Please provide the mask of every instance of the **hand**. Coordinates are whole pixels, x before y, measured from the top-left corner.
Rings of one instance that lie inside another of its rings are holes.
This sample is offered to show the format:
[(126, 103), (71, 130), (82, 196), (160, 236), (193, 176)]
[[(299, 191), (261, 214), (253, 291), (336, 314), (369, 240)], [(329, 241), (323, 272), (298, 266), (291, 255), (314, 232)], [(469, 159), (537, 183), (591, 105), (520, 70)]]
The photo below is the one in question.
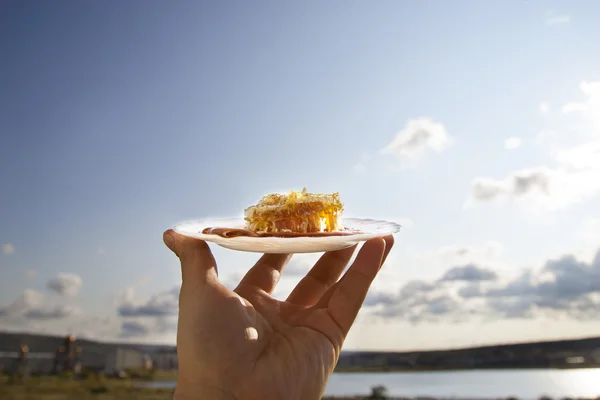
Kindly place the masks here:
[(283, 302), (275, 299), (271, 295), (291, 254), (266, 254), (250, 269), (233, 292), (219, 282), (216, 262), (207, 244), (203, 241), (183, 236), (169, 229), (163, 236), (165, 244), (180, 258), (182, 271), (177, 338), (179, 369), (174, 399), (179, 400), (214, 399), (257, 400), (270, 400), (321, 399), (327, 382), (335, 367), (344, 341), (361, 307), (371, 283), (381, 267), (394, 243), (393, 236), (366, 241), (352, 264), (342, 278), (338, 281), (357, 247), (325, 253)]

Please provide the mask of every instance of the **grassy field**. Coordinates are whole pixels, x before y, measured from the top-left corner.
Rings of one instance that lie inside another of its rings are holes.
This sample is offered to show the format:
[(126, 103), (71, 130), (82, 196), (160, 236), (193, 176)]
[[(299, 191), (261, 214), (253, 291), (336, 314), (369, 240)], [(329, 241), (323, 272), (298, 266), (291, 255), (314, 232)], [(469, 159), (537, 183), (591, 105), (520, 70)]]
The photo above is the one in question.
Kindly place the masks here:
[(173, 389), (139, 389), (134, 387), (135, 381), (130, 380), (104, 379), (89, 379), (80, 381), (54, 377), (46, 377), (42, 378), (32, 377), (23, 382), (14, 382), (7, 378), (0, 378), (0, 399), (5, 400), (74, 400), (78, 399), (85, 400), (91, 399), (100, 400), (163, 400), (172, 399)]
[[(90, 377), (84, 380), (75, 380), (67, 378), (51, 377), (32, 377), (23, 382), (12, 380), (6, 377), (0, 376), (0, 400), (135, 400), (173, 400), (173, 389), (144, 389), (135, 386), (141, 381), (137, 379), (120, 379), (97, 377)], [(340, 398), (326, 397), (321, 400), (358, 400), (369, 399), (374, 397), (354, 397)], [(164, 377), (159, 374), (158, 378), (166, 378), (163, 380), (172, 380), (173, 376), (166, 372)], [(538, 400), (553, 400), (543, 397)], [(505, 399), (509, 400), (518, 400), (516, 399)]]
[[(6, 377), (0, 377), (0, 400), (7, 400), (134, 400), (172, 400), (173, 394), (173, 389), (141, 389), (135, 387), (137, 380), (125, 379), (104, 379), (92, 378), (84, 380), (76, 380), (54, 377), (32, 377), (23, 382), (14, 381)], [(329, 397), (322, 400), (335, 400)]]

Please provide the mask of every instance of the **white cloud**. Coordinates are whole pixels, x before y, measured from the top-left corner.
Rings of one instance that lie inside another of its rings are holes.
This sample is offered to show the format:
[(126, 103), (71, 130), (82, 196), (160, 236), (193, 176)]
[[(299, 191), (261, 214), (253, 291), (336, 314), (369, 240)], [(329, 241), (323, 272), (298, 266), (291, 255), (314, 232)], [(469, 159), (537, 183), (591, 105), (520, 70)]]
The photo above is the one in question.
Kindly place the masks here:
[(409, 120), (403, 129), (397, 133), (393, 140), (379, 152), (383, 154), (396, 156), (400, 160), (402, 167), (407, 168), (415, 165), (425, 157), (427, 153), (433, 152), (440, 153), (447, 149), (453, 142), (453, 138), (448, 134), (443, 124), (435, 122), (428, 118), (423, 117), (417, 119)]
[(562, 108), (562, 113), (567, 114), (580, 113), (592, 122), (594, 128), (600, 130), (600, 81), (591, 82), (589, 81), (584, 81), (580, 83), (580, 89), (586, 97), (586, 100), (579, 102), (574, 102), (566, 103)]
[(516, 171), (501, 179), (479, 178), (474, 179), (470, 197), (467, 202), (467, 206), (479, 203), (510, 200), (521, 201), (532, 206), (537, 209), (550, 211), (560, 209), (588, 199), (596, 195), (600, 190), (600, 141), (587, 143), (579, 147), (559, 152), (556, 156), (557, 167), (551, 168), (544, 166)]
[[(431, 251), (422, 252), (413, 256), (414, 258), (409, 262), (412, 264), (428, 266), (417, 276), (420, 278), (426, 277), (431, 280), (435, 276), (443, 275), (442, 271), (447, 270), (449, 267), (461, 269), (462, 272), (468, 273), (471, 265), (483, 268), (489, 268), (495, 270), (510, 270), (512, 266), (503, 261), (504, 247), (501, 243), (495, 240), (489, 240), (478, 243), (473, 243), (466, 245), (457, 245), (443, 246)], [(397, 278), (402, 280), (402, 277)]]
[(596, 169), (600, 168), (600, 140), (597, 141), (589, 142), (583, 145), (558, 152), (556, 156), (558, 162), (564, 165), (569, 165), (578, 169)]
[(543, 115), (547, 115), (549, 113), (550, 109), (549, 103), (547, 102), (541, 102), (539, 106), (540, 113)]
[(35, 270), (31, 270), (31, 269), (26, 271), (26, 276), (30, 279), (35, 279), (37, 276), (37, 272)]
[(513, 197), (517, 198), (531, 194), (533, 192), (538, 192), (547, 193), (551, 170), (540, 168), (536, 169), (521, 170), (511, 174), (505, 178), (498, 180), (486, 178), (477, 178), (473, 181), (472, 186), (471, 200), (474, 202), (488, 202), (509, 197)]
[(80, 311), (76, 307), (65, 305), (52, 307), (48, 305), (41, 293), (31, 289), (26, 289), (22, 295), (6, 306), (0, 308), (0, 317), (20, 317), (29, 320), (39, 320), (62, 319), (74, 315)]
[(591, 261), (580, 260), (569, 254), (557, 258), (549, 259), (538, 269), (526, 269), (516, 276), (499, 279), (500, 275), (491, 270), (472, 265), (467, 268), (451, 268), (439, 279), (432, 281), (413, 281), (404, 285), (394, 294), (371, 292), (364, 304), (374, 314), (387, 319), (402, 319), (413, 323), (428, 322), (463, 322), (474, 319), (487, 320), (502, 318), (510, 319), (559, 318), (587, 321), (600, 319), (600, 248)]
[(286, 266), (284, 270), (283, 275), (287, 277), (302, 277), (308, 273), (309, 271), (323, 254), (324, 253), (307, 253), (303, 254), (301, 253), (299, 254), (294, 254)]
[(126, 288), (116, 297), (117, 315), (122, 318), (120, 328), (116, 335), (122, 338), (130, 338), (153, 337), (153, 335), (167, 333), (175, 330), (177, 321), (180, 287), (176, 286), (169, 290), (162, 291), (151, 296), (145, 299), (139, 299), (136, 295), (136, 287), (143, 286), (149, 281), (149, 277), (142, 277), (141, 279)]
[(466, 264), (468, 265), (452, 267), (440, 278), (440, 281), (461, 281), (470, 282), (489, 281), (496, 280), (498, 276), (494, 271), (487, 268), (481, 267), (474, 264)]
[(20, 296), (7, 306), (0, 308), (0, 315), (5, 314), (14, 314), (23, 312), (29, 309), (37, 308), (43, 306), (43, 295), (39, 292), (32, 289), (26, 289), (21, 296)]
[[(588, 99), (582, 102), (565, 104), (562, 111), (566, 114), (578, 114), (584, 117), (584, 122), (591, 122), (576, 130), (561, 133), (549, 129), (537, 135), (537, 143), (548, 149), (549, 165), (543, 165), (511, 172), (502, 178), (478, 177), (473, 180), (470, 194), (465, 206), (469, 207), (475, 204), (512, 200), (531, 207), (537, 212), (556, 210), (590, 199), (600, 193), (600, 82), (584, 82), (579, 86)], [(562, 147), (568, 142), (570, 147)]]
[(141, 337), (159, 333), (174, 332), (176, 329), (177, 324), (175, 320), (158, 319), (154, 321), (126, 320), (121, 323), (121, 327), (119, 335), (120, 337), (127, 338)]
[(52, 290), (59, 294), (67, 296), (75, 296), (79, 291), (82, 285), (82, 280), (78, 275), (65, 273), (60, 273), (57, 277), (51, 280), (47, 283), (47, 287)]
[(16, 250), (13, 244), (7, 243), (8, 244), (3, 244), (1, 248), (4, 255), (12, 255)]
[(219, 278), (220, 282), (226, 287), (231, 290), (234, 290), (240, 282), (244, 276), (248, 269), (241, 269), (228, 274), (224, 276), (220, 274)]
[(78, 313), (79, 309), (76, 307), (68, 305), (64, 305), (51, 308), (38, 308), (30, 309), (24, 314), (25, 318), (36, 320), (46, 320), (61, 319), (69, 317)]
[(504, 145), (505, 149), (510, 150), (520, 147), (521, 143), (522, 142), (520, 138), (516, 137), (510, 137), (505, 140)]
[(588, 244), (595, 244), (600, 243), (600, 218), (596, 218), (592, 217), (585, 220), (583, 224), (582, 228), (578, 235), (581, 241)]
[(121, 337), (128, 337), (145, 336), (151, 333), (151, 328), (146, 324), (142, 322), (136, 321), (124, 321), (121, 326)]
[(150, 298), (144, 301), (137, 300), (135, 294), (135, 290), (133, 286), (129, 286), (121, 295), (118, 304), (118, 312), (120, 316), (127, 317), (148, 317), (175, 316), (178, 312), (178, 299), (180, 290), (179, 286), (175, 287), (170, 290), (161, 292), (151, 296)]
[[(534, 142), (537, 145), (543, 148), (554, 147), (558, 142), (561, 136), (556, 130), (545, 129), (538, 132), (535, 137)], [(553, 153), (555, 149), (550, 149), (549, 153)]]

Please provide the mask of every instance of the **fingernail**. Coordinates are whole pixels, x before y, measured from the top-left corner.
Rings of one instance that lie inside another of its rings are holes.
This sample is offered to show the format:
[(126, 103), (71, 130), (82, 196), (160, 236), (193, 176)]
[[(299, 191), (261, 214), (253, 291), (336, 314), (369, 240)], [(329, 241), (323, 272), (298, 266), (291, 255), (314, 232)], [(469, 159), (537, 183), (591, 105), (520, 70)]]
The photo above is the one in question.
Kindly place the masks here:
[(172, 250), (173, 250), (174, 239), (171, 233), (166, 233), (164, 236), (164, 241), (167, 246)]

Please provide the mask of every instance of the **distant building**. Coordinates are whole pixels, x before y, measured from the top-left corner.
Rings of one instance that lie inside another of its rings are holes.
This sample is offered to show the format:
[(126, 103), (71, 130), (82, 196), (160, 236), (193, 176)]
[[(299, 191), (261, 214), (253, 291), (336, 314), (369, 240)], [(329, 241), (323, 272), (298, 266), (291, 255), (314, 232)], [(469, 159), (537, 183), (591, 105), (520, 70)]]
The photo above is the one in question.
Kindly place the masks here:
[(6, 352), (0, 352), (0, 372), (10, 374), (22, 374), (25, 376), (32, 374), (47, 374), (52, 372), (52, 353), (30, 353), (28, 345), (21, 345), (18, 351)]
[(107, 353), (104, 362), (104, 372), (110, 374), (129, 369), (146, 368), (147, 364), (147, 355), (143, 352), (134, 348), (122, 347), (118, 347)]
[[(27, 372), (35, 374), (51, 374), (69, 370), (75, 373), (79, 373), (83, 370), (89, 370), (108, 374), (112, 374), (129, 369), (148, 369), (151, 365), (148, 355), (136, 348), (124, 346), (105, 346), (107, 347), (86, 349), (77, 348), (75, 352), (76, 357), (70, 359), (65, 357), (65, 351), (50, 352), (42, 353), (28, 352), (26, 362)], [(7, 373), (16, 373), (24, 365), (21, 352), (15, 351), (13, 352), (0, 352), (0, 371)], [(68, 370), (65, 366), (69, 366)]]
[(595, 348), (590, 352), (590, 356), (591, 362), (595, 363), (596, 364), (600, 364), (600, 348)]
[(154, 367), (158, 369), (169, 370), (178, 369), (178, 361), (176, 349), (166, 349), (164, 350), (158, 350), (152, 354), (152, 358)]

